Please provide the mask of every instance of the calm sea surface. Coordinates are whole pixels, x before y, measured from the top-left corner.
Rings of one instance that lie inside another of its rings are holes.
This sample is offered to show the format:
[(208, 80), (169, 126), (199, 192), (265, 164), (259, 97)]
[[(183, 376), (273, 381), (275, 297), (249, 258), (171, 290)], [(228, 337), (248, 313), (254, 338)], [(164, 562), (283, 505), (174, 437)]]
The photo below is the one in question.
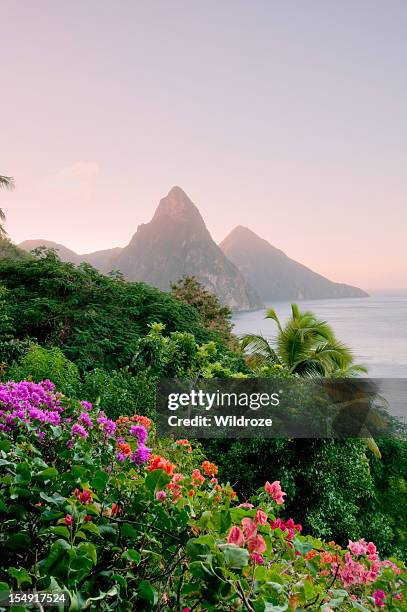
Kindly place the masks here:
[[(386, 378), (407, 377), (407, 293), (373, 293), (367, 298), (328, 300), (306, 300), (298, 301), (301, 310), (312, 310), (318, 317), (328, 322), (333, 328), (338, 338), (352, 348), (358, 362), (368, 367), (369, 376)], [(276, 334), (276, 324), (271, 320), (264, 319), (265, 310), (234, 314), (234, 333), (238, 335), (249, 333), (261, 333), (271, 340)], [(276, 302), (271, 305), (276, 311), (281, 321), (285, 322), (289, 317), (291, 311), (290, 302)]]

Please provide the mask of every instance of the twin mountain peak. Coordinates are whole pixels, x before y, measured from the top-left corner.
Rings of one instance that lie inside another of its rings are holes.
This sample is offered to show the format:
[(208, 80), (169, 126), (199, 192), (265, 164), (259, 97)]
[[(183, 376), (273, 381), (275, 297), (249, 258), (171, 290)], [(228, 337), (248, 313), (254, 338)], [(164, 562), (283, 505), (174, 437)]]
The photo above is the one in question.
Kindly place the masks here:
[(209, 290), (217, 295), (222, 302), (234, 310), (247, 310), (261, 308), (265, 302), (269, 303), (284, 300), (360, 297), (368, 295), (356, 287), (333, 282), (295, 261), (247, 228), (238, 225), (218, 246), (213, 240), (198, 209), (181, 188), (175, 185), (160, 202), (150, 222), (139, 226), (128, 245), (123, 248), (116, 248), (80, 255), (62, 245), (46, 240), (28, 240), (21, 243), (20, 248), (30, 250), (42, 245), (56, 249), (61, 259), (77, 264), (85, 261), (105, 273), (114, 270), (120, 270), (128, 281), (144, 281), (163, 290), (169, 290), (170, 284), (185, 276), (195, 276)]

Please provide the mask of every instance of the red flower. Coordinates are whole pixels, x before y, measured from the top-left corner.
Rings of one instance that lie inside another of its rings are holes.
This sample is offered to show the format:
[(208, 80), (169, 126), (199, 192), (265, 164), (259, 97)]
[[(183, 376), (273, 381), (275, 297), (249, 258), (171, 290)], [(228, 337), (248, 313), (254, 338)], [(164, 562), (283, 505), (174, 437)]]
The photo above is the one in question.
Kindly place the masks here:
[(74, 493), (75, 497), (83, 504), (88, 504), (92, 502), (92, 492), (86, 489), (85, 490), (81, 492), (78, 488), (75, 488)]
[(241, 520), (241, 523), (243, 528), (245, 539), (247, 540), (256, 534), (257, 531), (256, 526), (250, 518), (246, 517)]
[(121, 511), (119, 505), (116, 503), (112, 503), (111, 510), (111, 515), (114, 516), (115, 516), (121, 513)]
[(72, 515), (68, 514), (67, 514), (64, 519), (65, 523), (67, 526), (71, 526), (73, 523), (73, 519)]

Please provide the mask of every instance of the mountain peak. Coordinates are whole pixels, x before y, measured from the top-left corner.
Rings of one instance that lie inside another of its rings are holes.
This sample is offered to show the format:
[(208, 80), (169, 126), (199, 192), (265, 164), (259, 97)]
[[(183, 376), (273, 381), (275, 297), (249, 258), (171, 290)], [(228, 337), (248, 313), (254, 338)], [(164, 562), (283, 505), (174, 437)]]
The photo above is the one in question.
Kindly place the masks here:
[(256, 293), (237, 269), (225, 256), (219, 247), (213, 240), (198, 209), (181, 187), (175, 186), (160, 201), (151, 221), (138, 227), (128, 246), (124, 248), (114, 262), (115, 269), (121, 270), (125, 278), (132, 281), (143, 281), (166, 291), (170, 288), (170, 284), (185, 276), (195, 276), (202, 283), (204, 287), (218, 296), (221, 302), (236, 310), (244, 310), (261, 307), (262, 303)]
[(362, 297), (367, 294), (358, 288), (339, 283), (333, 282), (303, 265), (291, 259), (282, 251), (278, 249), (249, 229), (243, 226), (236, 226), (219, 245), (226, 256), (241, 272), (265, 302), (305, 299), (319, 299), (351, 297)]
[(238, 225), (228, 234), (227, 238), (232, 238), (230, 237), (239, 238), (248, 238), (262, 240), (254, 231), (247, 227), (242, 225)]
[(203, 225), (204, 223), (198, 209), (185, 192), (178, 186), (173, 186), (165, 197), (161, 199), (154, 215), (153, 220), (156, 220), (163, 217), (169, 217), (178, 221), (182, 221), (199, 220)]
[(274, 247), (248, 227), (240, 225), (238, 225), (228, 234), (220, 244), (221, 249), (225, 252), (230, 249), (236, 247), (240, 250), (249, 248), (250, 249), (258, 249), (267, 248), (284, 255), (282, 251)]

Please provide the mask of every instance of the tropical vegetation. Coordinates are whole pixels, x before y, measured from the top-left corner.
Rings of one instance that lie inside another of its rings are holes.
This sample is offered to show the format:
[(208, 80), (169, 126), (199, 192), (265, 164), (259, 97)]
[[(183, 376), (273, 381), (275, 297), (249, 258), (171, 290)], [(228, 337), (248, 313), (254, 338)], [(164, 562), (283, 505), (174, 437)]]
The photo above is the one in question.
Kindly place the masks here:
[(292, 304), (292, 316), (283, 327), (274, 309), (269, 309), (265, 317), (272, 320), (277, 324), (278, 334), (275, 346), (262, 335), (248, 334), (243, 337), (241, 346), (246, 353), (248, 362), (254, 370), (277, 365), (282, 367), (291, 373), (303, 376), (343, 377), (356, 376), (367, 372), (366, 368), (354, 363), (354, 358), (350, 349), (336, 338), (333, 329), (326, 321), (320, 320), (311, 312), (307, 311), (301, 312), (297, 304)]
[[(393, 558), (381, 559), (374, 541), (349, 541), (345, 547), (303, 534), (303, 526), (285, 513), (285, 493), (279, 481), (266, 482), (245, 501), (241, 501), (231, 485), (220, 482), (217, 465), (203, 457), (200, 448), (188, 440), (157, 440), (151, 420), (141, 414), (110, 420), (101, 409), (86, 401), (71, 400), (57, 391), (50, 381), (35, 382), (23, 381), (0, 384), (0, 442), (1, 464), (0, 491), (1, 535), (3, 544), (0, 590), (60, 590), (69, 598), (70, 610), (220, 610), (281, 612), (287, 610), (399, 610), (404, 603), (406, 571), (402, 563)], [(26, 610), (21, 604), (13, 609)]]
[[(293, 305), (291, 318), (283, 327), (272, 309), (266, 315), (278, 326), (275, 340), (251, 335), (239, 340), (232, 334), (231, 314), (193, 278), (180, 279), (168, 294), (142, 283), (128, 283), (118, 274), (103, 276), (90, 266), (62, 263), (53, 251), (41, 249), (23, 257), (8, 239), (3, 239), (0, 260), (0, 540), (2, 544), (0, 591), (61, 589), (69, 593), (71, 610), (216, 610), (261, 612), (402, 609), (405, 603), (407, 463), (404, 440), (376, 440), (382, 456), (372, 453), (366, 440), (261, 440), (211, 440), (204, 443), (158, 438), (154, 430), (156, 385), (160, 378), (351, 377), (363, 372), (347, 347), (338, 341), (330, 325)], [(15, 612), (27, 609), (21, 601)]]

